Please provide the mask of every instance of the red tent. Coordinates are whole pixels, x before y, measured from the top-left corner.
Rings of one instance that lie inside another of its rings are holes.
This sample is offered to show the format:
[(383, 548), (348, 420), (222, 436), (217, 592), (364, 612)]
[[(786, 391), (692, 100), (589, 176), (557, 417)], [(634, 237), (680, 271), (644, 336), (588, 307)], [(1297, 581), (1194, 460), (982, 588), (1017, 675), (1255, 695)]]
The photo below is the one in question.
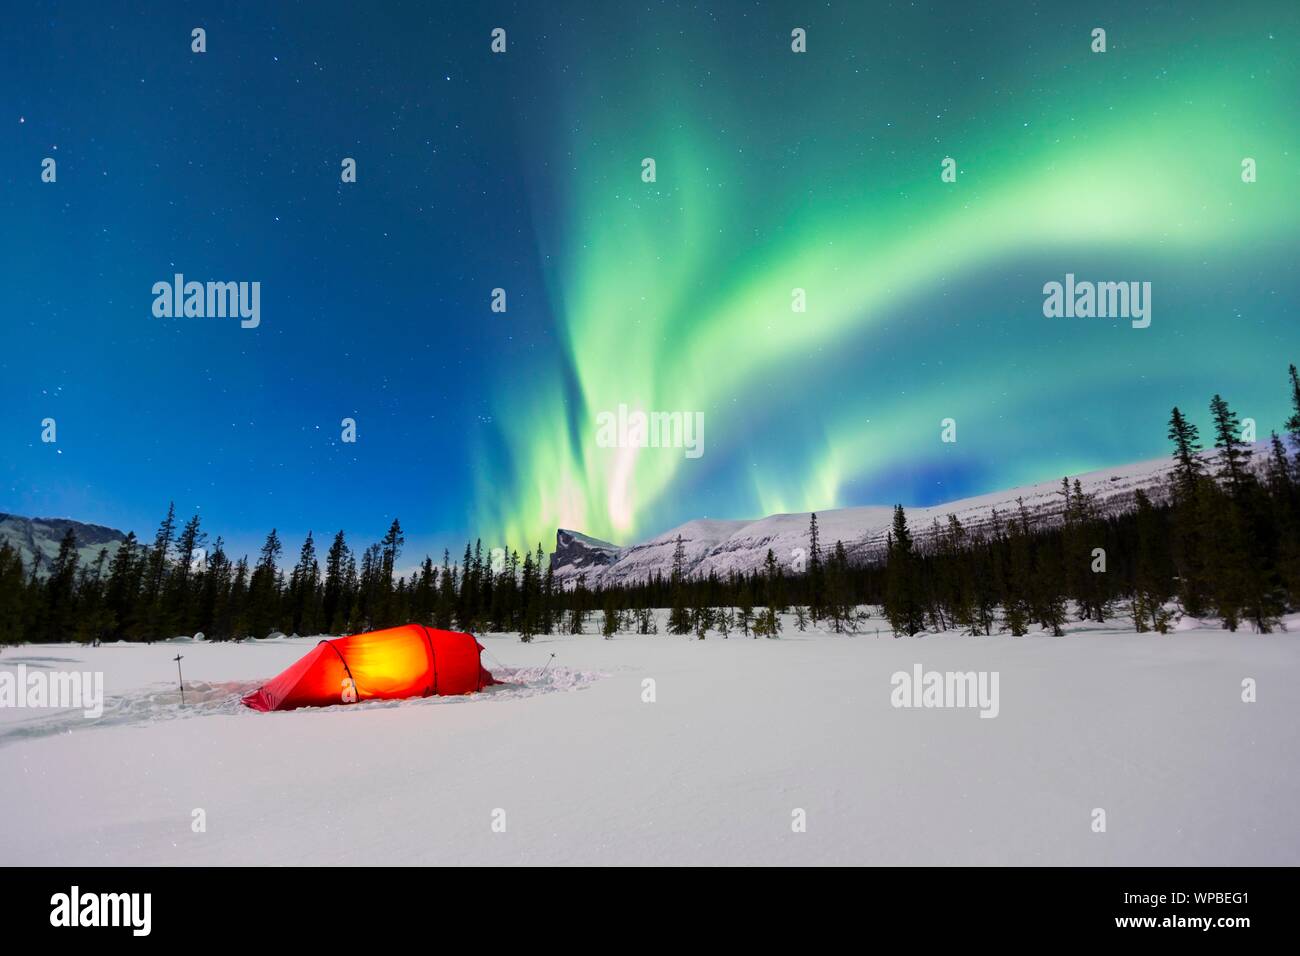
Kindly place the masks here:
[(416, 623), (399, 627), (321, 641), (311, 652), (258, 689), (241, 699), (244, 704), (259, 711), (286, 710), (304, 706), (326, 706), (372, 699), (397, 699), (419, 696), (467, 694), (499, 682), (479, 663), (482, 647), (471, 634), (427, 628)]

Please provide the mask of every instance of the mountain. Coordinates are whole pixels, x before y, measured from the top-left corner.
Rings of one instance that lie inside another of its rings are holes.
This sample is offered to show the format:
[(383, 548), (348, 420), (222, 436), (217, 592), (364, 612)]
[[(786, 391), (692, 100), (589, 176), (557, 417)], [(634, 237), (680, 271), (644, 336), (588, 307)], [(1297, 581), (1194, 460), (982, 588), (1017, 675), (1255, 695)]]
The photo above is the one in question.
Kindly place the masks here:
[[(557, 580), (570, 587), (581, 580), (586, 584), (644, 582), (656, 573), (669, 577), (677, 537), (681, 535), (686, 555), (686, 567), (691, 577), (752, 571), (761, 568), (769, 548), (787, 569), (797, 560), (796, 549), (808, 549), (809, 513), (771, 515), (757, 520), (693, 520), (640, 543), (621, 547), (568, 530), (557, 531), (557, 548), (551, 563)], [(944, 525), (949, 514), (955, 514), (969, 531), (986, 527), (995, 508), (1001, 515), (1014, 511), (1022, 498), (1034, 524), (1057, 522), (1063, 505), (1058, 479), (923, 508), (907, 508), (908, 523), (917, 542), (923, 546), (930, 537), (934, 520)], [(1174, 463), (1167, 457), (1075, 476), (1100, 513), (1122, 513), (1133, 508), (1136, 490), (1143, 489), (1154, 502), (1166, 498), (1166, 478)], [(837, 540), (843, 542), (851, 560), (868, 561), (878, 556), (892, 520), (892, 506), (864, 506), (817, 512), (823, 554), (833, 549)], [(1265, 443), (1254, 447), (1257, 462), (1267, 454)], [(1205, 452), (1202, 457), (1210, 463), (1214, 452)]]
[(566, 568), (576, 571), (588, 572), (603, 569), (615, 561), (622, 550), (619, 546), (570, 530), (558, 529), (557, 534), (556, 548), (551, 558), (552, 568)]
[(39, 556), (38, 576), (46, 576), (58, 552), (61, 540), (70, 527), (76, 535), (80, 564), (85, 565), (95, 561), (101, 548), (108, 548), (110, 559), (126, 535), (119, 530), (62, 518), (29, 518), (0, 512), (0, 544), (7, 543), (16, 549), (22, 558), (24, 569), (30, 571), (34, 560)]

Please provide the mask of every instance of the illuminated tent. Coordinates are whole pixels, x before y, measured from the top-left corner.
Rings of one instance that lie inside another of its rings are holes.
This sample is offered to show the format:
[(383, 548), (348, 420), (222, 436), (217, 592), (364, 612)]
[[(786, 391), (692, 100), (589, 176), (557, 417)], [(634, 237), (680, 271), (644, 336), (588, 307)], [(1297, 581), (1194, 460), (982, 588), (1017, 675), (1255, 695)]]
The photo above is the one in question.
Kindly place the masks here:
[(373, 699), (397, 699), (420, 696), (467, 694), (499, 682), (479, 663), (482, 647), (471, 634), (432, 629), (414, 623), (399, 627), (321, 641), (311, 652), (241, 701), (258, 711), (287, 710), (305, 706), (327, 706)]

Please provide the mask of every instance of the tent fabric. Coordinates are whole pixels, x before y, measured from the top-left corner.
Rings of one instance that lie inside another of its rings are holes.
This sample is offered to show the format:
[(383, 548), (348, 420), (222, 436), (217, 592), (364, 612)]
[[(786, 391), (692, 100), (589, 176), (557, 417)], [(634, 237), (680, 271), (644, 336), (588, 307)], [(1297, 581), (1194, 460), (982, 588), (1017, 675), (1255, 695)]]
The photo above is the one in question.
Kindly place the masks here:
[(267, 683), (242, 698), (243, 704), (260, 711), (287, 710), (305, 706), (327, 706), (373, 699), (399, 699), (419, 696), (467, 694), (499, 682), (480, 664), (481, 646), (471, 634), (410, 625), (321, 641), (313, 650)]

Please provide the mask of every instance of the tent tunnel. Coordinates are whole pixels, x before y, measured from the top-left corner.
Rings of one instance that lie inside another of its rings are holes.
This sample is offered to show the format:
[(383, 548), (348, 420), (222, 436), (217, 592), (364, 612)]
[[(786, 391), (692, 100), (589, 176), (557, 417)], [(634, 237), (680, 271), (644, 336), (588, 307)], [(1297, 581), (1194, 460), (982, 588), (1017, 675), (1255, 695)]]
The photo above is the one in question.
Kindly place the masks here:
[(305, 656), (265, 684), (242, 698), (242, 703), (258, 711), (287, 710), (308, 706), (329, 706), (375, 699), (399, 699), (422, 696), (468, 694), (498, 682), (480, 663), (481, 646), (473, 635), (410, 624), (403, 626), (322, 641)]

